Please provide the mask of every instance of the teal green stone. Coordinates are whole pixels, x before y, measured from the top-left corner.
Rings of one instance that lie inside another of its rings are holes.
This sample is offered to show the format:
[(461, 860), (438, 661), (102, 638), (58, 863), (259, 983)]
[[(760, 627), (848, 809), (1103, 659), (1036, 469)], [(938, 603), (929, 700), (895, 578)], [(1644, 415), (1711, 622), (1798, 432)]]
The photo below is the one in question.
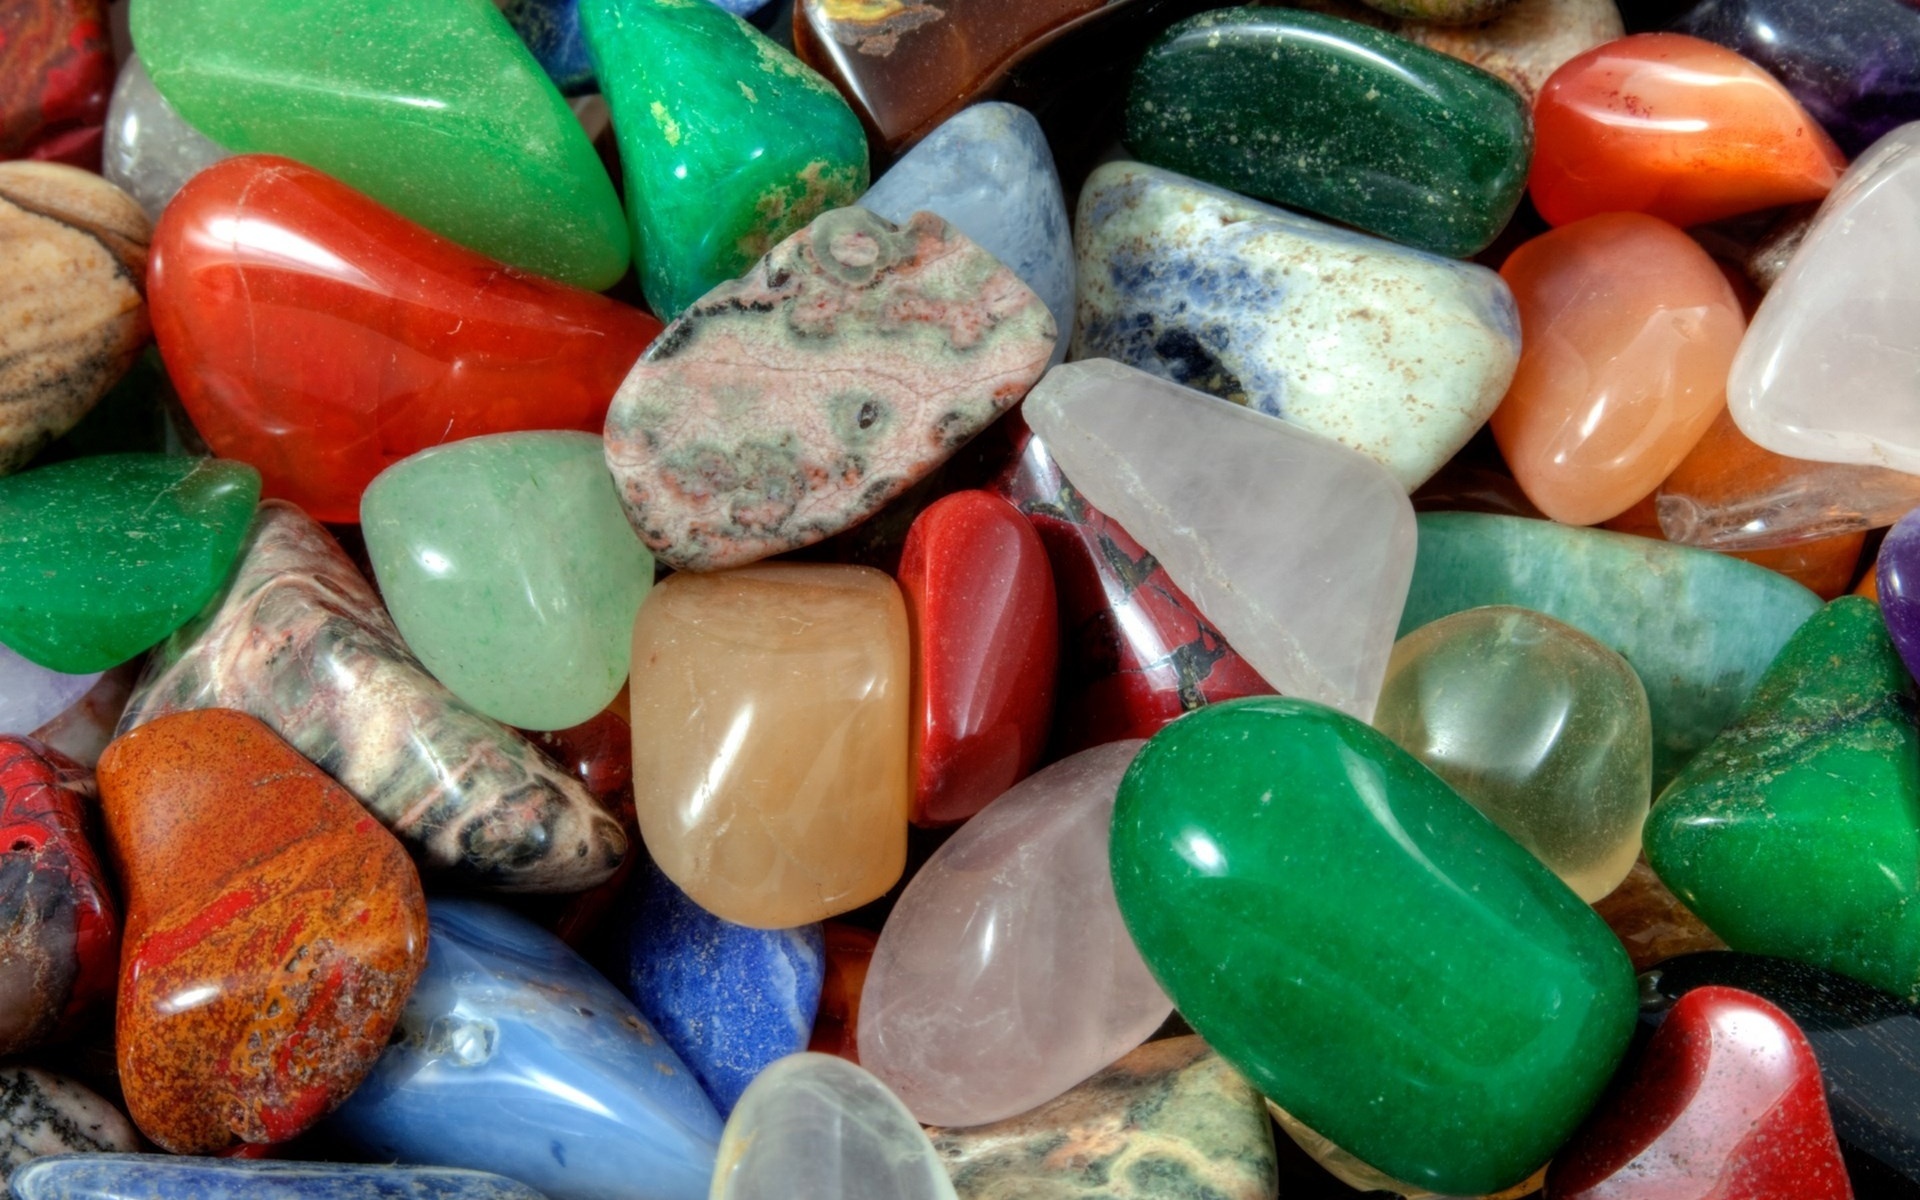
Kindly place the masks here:
[(1727, 556), (1636, 536), (1524, 518), (1462, 513), (1421, 514), (1417, 560), (1399, 635), (1456, 612), (1484, 605), (1510, 605), (1542, 612), (1583, 632), (1624, 657), (1645, 686), (1653, 731), (1653, 788), (1658, 791), (1731, 720), (1792, 633), (1822, 605), (1817, 595), (1782, 575)]
[(636, 262), (647, 301), (662, 319), (670, 319), (719, 284), (744, 274), (767, 251), (829, 209), (851, 205), (869, 184), (867, 142), (860, 122), (834, 87), (756, 29), (707, 0), (580, 0), (580, 15), (601, 86), (610, 106), (621, 154)]
[(261, 477), (252, 467), (233, 461), (141, 454), (121, 454), (75, 459), (0, 479), (0, 642), (41, 666), (71, 674), (98, 672), (127, 661), (180, 628), (219, 592), (239, 552), (260, 495)]
[(529, 432), (479, 437), (425, 450), (386, 469), (368, 488), (361, 501), (362, 532), (386, 605), (411, 650), (449, 690), (490, 717), (520, 729), (551, 730), (583, 723), (606, 707), (627, 679), (635, 614), (653, 582), (654, 561), (623, 513), (597, 436), (574, 432)]
[(1852, 976), (1913, 1002), (1920, 1001), (1920, 732), (1915, 728), (1920, 699), (1872, 600), (1845, 596), (1806, 622), (1781, 652), (1738, 717), (1666, 789), (1651, 812), (1644, 834), (1648, 860), (1665, 884), (1734, 949), (1799, 960)]
[(1244, 193), (1344, 222), (1387, 238), (1445, 255), (1469, 256), (1485, 248), (1507, 224), (1524, 190), (1533, 142), (1528, 103), (1503, 80), (1454, 58), (1354, 21), (1284, 8), (1245, 7), (1205, 12), (1172, 26), (1137, 66), (1127, 104), (1125, 141), (1142, 160)]
[(1557, 1149), (1597, 1099), (1626, 1047), (1637, 1012), (1636, 982), (1626, 953), (1598, 916), (1527, 851), (1386, 736), (1335, 710), (1298, 700), (1260, 696), (1192, 711), (1154, 736), (1131, 765), (1119, 789), (1111, 836), (1113, 882), (1122, 915), (1145, 960), (1189, 1024), (1270, 1099), (1336, 1144), (1394, 1178), (1448, 1195), (1482, 1195), (1521, 1182)]
[(132, 38), (158, 90), (193, 126), (233, 152), (278, 154), (318, 168), (436, 233), (513, 266), (589, 289), (605, 289), (624, 275), (629, 259), (628, 235), (611, 179), (569, 107), (491, 0), (132, 0)]

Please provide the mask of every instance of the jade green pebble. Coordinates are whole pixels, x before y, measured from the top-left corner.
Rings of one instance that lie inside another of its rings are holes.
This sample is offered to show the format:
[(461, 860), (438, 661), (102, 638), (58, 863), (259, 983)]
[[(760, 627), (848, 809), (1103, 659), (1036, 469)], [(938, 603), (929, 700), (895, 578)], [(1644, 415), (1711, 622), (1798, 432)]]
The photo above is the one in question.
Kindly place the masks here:
[(1524, 190), (1531, 152), (1531, 119), (1526, 101), (1503, 80), (1449, 56), (1353, 21), (1283, 8), (1246, 7), (1206, 12), (1170, 27), (1137, 67), (1127, 104), (1126, 140), (1139, 159), (1260, 198), (1325, 216), (1406, 244), (1445, 255), (1466, 256), (1485, 248), (1506, 225)]
[(261, 478), (252, 467), (233, 461), (147, 454), (121, 454), (75, 459), (0, 479), (0, 642), (41, 666), (71, 674), (98, 672), (127, 661), (177, 630), (217, 594), (237, 557), (260, 496)]
[(743, 274), (771, 248), (828, 209), (850, 205), (867, 189), (869, 168), (865, 132), (841, 95), (815, 72), (745, 22), (707, 0), (580, 0), (581, 19), (603, 92), (610, 106), (623, 164), (635, 257), (646, 298), (659, 317), (670, 319), (714, 287)]
[(600, 438), (581, 432), (531, 432), (479, 437), (422, 451), (388, 468), (370, 484), (361, 501), (362, 531), (385, 602), (410, 649), (448, 689), (485, 714), (520, 729), (553, 730), (583, 723), (606, 707), (627, 678), (634, 617), (654, 578), (653, 560), (624, 515), (607, 468)]
[(1802, 960), (1859, 979), (1914, 1002), (1920, 1000), (1920, 733), (1916, 733), (1916, 691), (1872, 600), (1845, 596), (1808, 621), (1783, 650), (1736, 721), (1682, 772), (1655, 805), (1645, 830), (1648, 859), (1662, 881), (1733, 949)]
[(1558, 1148), (1598, 1097), (1625, 1049), (1636, 1015), (1636, 983), (1626, 953), (1601, 920), (1530, 854), (1386, 736), (1342, 713), (1304, 701), (1262, 696), (1192, 711), (1154, 736), (1131, 765), (1120, 787), (1111, 830), (1112, 879), (1122, 915), (1146, 962), (1189, 1024), (1272, 1101), (1352, 1154), (1396, 1179), (1448, 1195), (1479, 1195), (1519, 1183)]
[(133, 0), (130, 32), (156, 87), (187, 121), (230, 151), (282, 154), (324, 171), (434, 232), (505, 263), (584, 288), (605, 289), (623, 276), (629, 261), (628, 235), (612, 181), (566, 102), (490, 0)]

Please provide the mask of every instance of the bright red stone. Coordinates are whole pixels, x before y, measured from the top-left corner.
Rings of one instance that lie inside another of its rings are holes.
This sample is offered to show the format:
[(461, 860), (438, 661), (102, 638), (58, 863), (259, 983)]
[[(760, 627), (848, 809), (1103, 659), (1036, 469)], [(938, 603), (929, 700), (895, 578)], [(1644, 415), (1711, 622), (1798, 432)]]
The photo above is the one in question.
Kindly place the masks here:
[(162, 355), (194, 423), (217, 455), (246, 461), (262, 471), (266, 496), (293, 500), (323, 522), (356, 523), (361, 491), (383, 468), (428, 446), (490, 433), (556, 428), (600, 433), (613, 393), (662, 325), (650, 315), (591, 293), (519, 272), (441, 238), (316, 170), (269, 155), (226, 159), (195, 177), (168, 206), (153, 239), (148, 298)]
[(1008, 502), (985, 491), (962, 491), (937, 500), (914, 521), (907, 537), (897, 577), (906, 599), (914, 642), (911, 820), (931, 827), (965, 821), (1033, 770), (1045, 747), (1051, 719), (1059, 643), (1055, 588), (1045, 549), (1028, 520)]
[(869, 930), (835, 921), (826, 921), (823, 926), (825, 957), (822, 990), (808, 1051), (836, 1055), (854, 1063), (859, 1063), (856, 1034), (861, 996), (877, 943), (877, 935)]
[(97, 171), (100, 165), (104, 123), (115, 75), (103, 0), (5, 0), (0, 3), (0, 159), (31, 159), (60, 162)]
[(1547, 1194), (1557, 1200), (1848, 1200), (1853, 1195), (1829, 1114), (1818, 1064), (1804, 1035), (1788, 1015), (1763, 999), (1736, 989), (1714, 986), (1690, 991), (1677, 1002), (1647, 1047), (1635, 1073), (1604, 1104), (1554, 1160), (1547, 1179)]

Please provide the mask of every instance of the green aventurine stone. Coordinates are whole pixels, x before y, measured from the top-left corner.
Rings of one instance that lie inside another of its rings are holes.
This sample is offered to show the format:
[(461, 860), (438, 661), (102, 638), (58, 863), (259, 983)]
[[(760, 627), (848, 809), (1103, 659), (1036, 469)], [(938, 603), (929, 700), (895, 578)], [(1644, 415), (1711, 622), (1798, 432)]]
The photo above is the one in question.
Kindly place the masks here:
[(1191, 712), (1153, 737), (1125, 774), (1111, 827), (1113, 879), (1120, 910), (1145, 960), (1192, 1027), (1272, 1100), (1356, 1156), (1398, 1179), (1447, 1194), (1479, 1195), (1517, 1183), (1545, 1161), (1586, 1114), (1624, 1051), (1636, 1014), (1636, 984), (1626, 953), (1598, 917), (1531, 855), (1387, 737), (1343, 714), (1304, 701), (1261, 696)]
[(262, 479), (252, 467), (234, 461), (128, 454), (77, 459), (0, 479), (0, 642), (41, 666), (74, 674), (100, 671), (125, 662), (175, 631), (211, 600), (228, 576), (259, 500)]
[(414, 654), (448, 689), (489, 716), (515, 727), (540, 730), (565, 728), (586, 721), (612, 701), (627, 677), (634, 618), (653, 581), (653, 560), (624, 515), (606, 466), (600, 437), (576, 432), (530, 432), (479, 437), (429, 449), (388, 468), (369, 486), (361, 502), (362, 531), (387, 607)]
[(1338, 220), (1400, 242), (1446, 255), (1469, 256), (1484, 248), (1507, 225), (1524, 189), (1531, 151), (1531, 120), (1526, 101), (1505, 82), (1457, 59), (1352, 21), (1287, 8), (1219, 8), (1176, 24), (1150, 49), (1136, 70), (1126, 112), (1126, 141), (1140, 159), (1232, 189)]
[(1545, 613), (1593, 638), (1621, 655), (1637, 672), (1646, 690), (1653, 731), (1653, 788), (1659, 790), (1730, 721), (1793, 631), (1822, 605), (1814, 593), (1781, 575), (1727, 556), (1636, 536), (1524, 518), (1460, 513), (1421, 514), (1417, 560), (1399, 635), (1456, 612), (1485, 605), (1512, 605)]
[(828, 209), (851, 205), (869, 184), (866, 134), (843, 98), (822, 78), (755, 29), (707, 0), (580, 0), (581, 20), (618, 136), (639, 274), (649, 305), (668, 320), (720, 283), (738, 277), (772, 247)]
[(1836, 600), (1802, 626), (1773, 664), (1739, 717), (1680, 774), (1655, 805), (1645, 830), (1647, 857), (1662, 881), (1734, 949), (1806, 961), (1857, 978), (1912, 1001), (1920, 1001), (1920, 750), (1914, 683), (1890, 641), (1877, 606), (1862, 597)]
[(565, 101), (490, 0), (133, 0), (131, 36), (156, 86), (190, 123), (231, 151), (280, 154), (316, 167), (435, 232), (503, 262), (581, 287), (600, 290), (619, 280), (629, 262), (629, 239), (611, 180)]

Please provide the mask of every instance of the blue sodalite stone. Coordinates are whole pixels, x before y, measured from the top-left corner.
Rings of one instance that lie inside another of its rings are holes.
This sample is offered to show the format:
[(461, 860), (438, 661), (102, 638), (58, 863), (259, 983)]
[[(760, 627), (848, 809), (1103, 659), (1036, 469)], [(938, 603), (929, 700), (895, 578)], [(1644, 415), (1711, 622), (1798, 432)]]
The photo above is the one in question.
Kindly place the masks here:
[(40, 1158), (17, 1169), (8, 1180), (15, 1200), (543, 1200), (539, 1193), (521, 1183), (486, 1172), (436, 1167), (387, 1166), (185, 1157), (137, 1154), (86, 1154)]
[(1000, 260), (1044, 300), (1060, 328), (1054, 362), (1063, 360), (1074, 321), (1075, 263), (1067, 212), (1052, 154), (1036, 119), (1022, 107), (993, 101), (968, 107), (941, 124), (883, 175), (857, 203), (899, 225), (921, 209), (939, 215)]
[(722, 1114), (729, 1113), (752, 1080), (771, 1062), (806, 1049), (821, 995), (825, 961), (823, 932), (818, 923), (791, 930), (763, 930), (732, 924), (703, 910), (651, 864), (636, 872), (627, 944), (627, 994), (690, 1068)]
[(508, 0), (501, 11), (561, 92), (569, 97), (597, 91), (597, 81), (580, 25), (577, 0)]
[(558, 1200), (705, 1200), (723, 1123), (687, 1066), (617, 990), (561, 941), (513, 912), (474, 900), (440, 898), (430, 902), (429, 962), (402, 1015), (394, 1040), (360, 1088), (330, 1120), (330, 1130), (374, 1158), (485, 1169), (519, 1180)]

